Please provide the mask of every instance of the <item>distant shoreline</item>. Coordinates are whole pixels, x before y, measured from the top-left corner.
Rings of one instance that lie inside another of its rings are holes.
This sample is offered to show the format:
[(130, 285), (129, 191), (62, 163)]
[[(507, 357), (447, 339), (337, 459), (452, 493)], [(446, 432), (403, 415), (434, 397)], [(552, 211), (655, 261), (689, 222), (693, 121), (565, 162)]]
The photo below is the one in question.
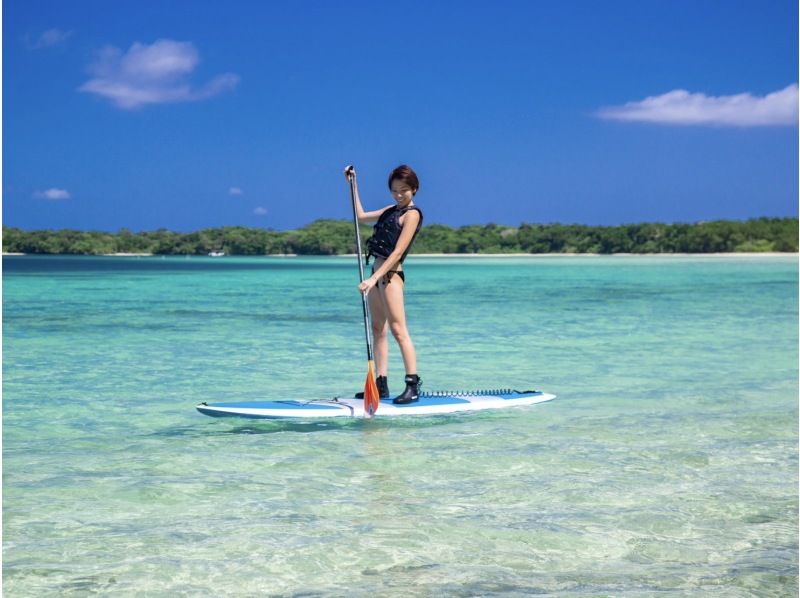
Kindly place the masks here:
[[(663, 252), (661, 253), (611, 253), (607, 254), (591, 253), (499, 253), (495, 254), (479, 253), (438, 253), (410, 254), (408, 258), (468, 258), (472, 259), (493, 258), (544, 257), (548, 258), (569, 257), (673, 257), (763, 257), (800, 256), (799, 252), (733, 252), (701, 253), (679, 253)], [(72, 254), (29, 254), (17, 252), (3, 252), (2, 256), (25, 256), (29, 255), (48, 256), (93, 257), (179, 257), (206, 258), (211, 256), (188, 254), (119, 253), (111, 253), (96, 255)], [(356, 254), (340, 254), (336, 255), (318, 254), (276, 254), (254, 255), (238, 255), (232, 254), (212, 259), (240, 258), (244, 257), (251, 258), (276, 257), (286, 258), (297, 257), (304, 258), (308, 257), (321, 258), (353, 258)]]
[[(717, 220), (692, 223), (647, 223), (607, 226), (522, 223), (516, 227), (492, 224), (464, 226), (455, 228), (440, 224), (428, 224), (420, 230), (414, 243), (414, 255), (478, 255), (482, 256), (513, 255), (591, 255), (685, 253), (775, 253), (798, 252), (798, 218), (765, 218), (742, 221)], [(124, 228), (116, 233), (67, 229), (29, 231), (3, 225), (3, 251), (31, 254), (96, 255), (122, 254), (126, 257), (144, 257), (148, 254), (211, 256), (221, 253), (229, 255), (336, 255), (351, 254), (355, 248), (353, 222), (344, 220), (317, 220), (300, 229), (288, 231), (236, 226), (220, 227), (182, 233), (161, 229), (136, 233)], [(363, 239), (370, 234), (369, 225), (360, 228)]]

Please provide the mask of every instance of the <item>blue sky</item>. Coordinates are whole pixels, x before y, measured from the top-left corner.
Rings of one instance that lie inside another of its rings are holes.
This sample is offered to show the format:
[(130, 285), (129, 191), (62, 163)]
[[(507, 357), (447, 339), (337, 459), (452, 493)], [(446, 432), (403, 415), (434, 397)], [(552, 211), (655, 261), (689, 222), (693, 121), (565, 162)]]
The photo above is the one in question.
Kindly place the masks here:
[(414, 166), (422, 183), (417, 199), (429, 223), (465, 224), (685, 222), (770, 216), (798, 216), (797, 1), (678, 0), (550, 1), (273, 2), (263, 1), (24, 1), (3, 5), (3, 223), (28, 229), (57, 228), (150, 230), (163, 227), (183, 231), (230, 224), (290, 230), (320, 218), (350, 218), (348, 190), (341, 171), (348, 162), (357, 165), (362, 196), (368, 210), (391, 203), (385, 177), (400, 162)]

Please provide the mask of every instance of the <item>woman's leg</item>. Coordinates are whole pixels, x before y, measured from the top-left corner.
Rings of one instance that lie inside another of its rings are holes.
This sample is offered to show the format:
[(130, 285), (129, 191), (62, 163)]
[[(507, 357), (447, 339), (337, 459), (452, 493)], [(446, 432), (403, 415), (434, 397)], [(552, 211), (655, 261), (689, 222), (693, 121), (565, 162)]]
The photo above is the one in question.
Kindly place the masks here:
[(389, 327), (401, 351), (405, 368), (406, 374), (417, 374), (416, 353), (407, 328), (404, 306), (404, 282), (400, 276), (393, 275), (389, 284), (381, 285), (380, 290), (385, 303), (385, 313)]
[(388, 327), (385, 302), (380, 291), (377, 286), (372, 288), (368, 295), (368, 299), (372, 323), (372, 332), (374, 344), (374, 354), (376, 366), (376, 376), (388, 376), (388, 336), (387, 331)]

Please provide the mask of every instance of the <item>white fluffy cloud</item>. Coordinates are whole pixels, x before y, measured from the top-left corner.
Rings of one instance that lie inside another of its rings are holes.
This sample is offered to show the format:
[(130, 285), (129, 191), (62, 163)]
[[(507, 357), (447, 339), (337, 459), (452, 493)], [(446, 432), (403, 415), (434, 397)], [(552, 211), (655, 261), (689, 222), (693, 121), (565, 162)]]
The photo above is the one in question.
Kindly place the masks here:
[(257, 216), (266, 216), (268, 212), (269, 211), (265, 208), (260, 206), (256, 208), (255, 208), (253, 213)]
[(98, 59), (89, 69), (93, 77), (81, 86), (79, 90), (107, 98), (123, 109), (133, 109), (149, 104), (195, 101), (206, 99), (233, 88), (239, 83), (239, 77), (232, 73), (225, 73), (217, 76), (200, 88), (193, 88), (189, 78), (199, 63), (199, 53), (192, 43), (161, 39), (149, 45), (136, 42), (124, 54), (116, 47), (107, 47), (100, 54)]
[(39, 199), (56, 200), (62, 200), (69, 199), (71, 196), (67, 190), (55, 188), (51, 188), (44, 191), (37, 191), (34, 193), (34, 197)]
[(793, 84), (781, 90), (762, 96), (754, 96), (749, 93), (725, 96), (708, 96), (702, 93), (691, 93), (685, 90), (674, 90), (662, 95), (648, 97), (641, 101), (629, 102), (623, 105), (603, 108), (596, 113), (598, 117), (611, 120), (648, 122), (663, 124), (740, 126), (745, 127), (779, 125), (796, 125), (798, 121), (798, 84)]
[(34, 50), (50, 47), (64, 42), (72, 35), (73, 31), (63, 31), (57, 28), (53, 28), (42, 33), (35, 41), (31, 41), (27, 35), (26, 38), (26, 42), (29, 49)]
[(243, 193), (242, 189), (239, 187), (230, 187), (229, 190), (229, 195), (236, 196), (242, 195)]

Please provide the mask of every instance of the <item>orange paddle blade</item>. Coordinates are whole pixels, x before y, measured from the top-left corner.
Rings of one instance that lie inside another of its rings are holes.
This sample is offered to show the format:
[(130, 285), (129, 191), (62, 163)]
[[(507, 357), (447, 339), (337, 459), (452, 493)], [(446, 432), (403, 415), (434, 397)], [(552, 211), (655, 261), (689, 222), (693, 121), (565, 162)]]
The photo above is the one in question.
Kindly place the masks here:
[(374, 361), (368, 361), (368, 374), (365, 382), (364, 397), (364, 407), (365, 415), (372, 417), (377, 411), (380, 401), (379, 392), (375, 381), (374, 370)]

